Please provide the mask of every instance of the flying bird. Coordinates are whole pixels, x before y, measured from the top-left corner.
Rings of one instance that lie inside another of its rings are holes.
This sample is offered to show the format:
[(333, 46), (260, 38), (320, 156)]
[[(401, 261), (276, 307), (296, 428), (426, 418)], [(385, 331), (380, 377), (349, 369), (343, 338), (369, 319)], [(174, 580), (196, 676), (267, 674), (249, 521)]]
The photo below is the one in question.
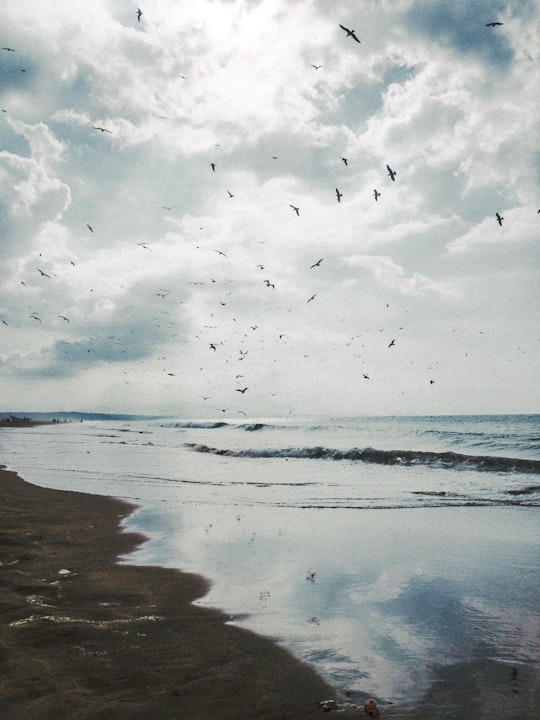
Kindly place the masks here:
[(148, 247), (147, 243), (143, 242), (140, 242), (136, 244), (140, 246), (142, 246), (141, 247), (150, 251), (152, 250)]
[(172, 208), (173, 210), (175, 206), (170, 206), (172, 207), (166, 206), (162, 206), (162, 208), (167, 210), (168, 211), (172, 211)]
[(87, 222), (87, 226), (90, 231), (91, 232), (93, 233), (94, 231), (92, 226), (90, 226)]
[(9, 47), (3, 47), (2, 49), (9, 52), (15, 52), (15, 50), (13, 48)]
[(215, 172), (215, 171), (216, 166), (214, 162), (210, 163), (210, 166), (213, 172)]
[(496, 218), (499, 225), (502, 226), (502, 222), (504, 219), (503, 215), (502, 217), (497, 211), (496, 214)]
[(234, 193), (233, 195), (228, 189), (227, 192), (230, 198), (231, 198), (235, 197)]
[(317, 65), (311, 64), (310, 66), (316, 70), (320, 69), (323, 66), (321, 65)]
[(275, 289), (275, 285), (268, 280), (266, 278), (263, 282), (265, 283), (267, 287), (273, 287), (271, 288)]
[(243, 394), (247, 391), (248, 387), (246, 387), (242, 389), (237, 388), (236, 391), (241, 393)]
[(492, 27), (501, 26), (505, 23), (499, 22), (491, 22), (486, 24), (486, 27)]
[(39, 268), (36, 267), (35, 269), (41, 274), (41, 276), (47, 277), (47, 278), (51, 279), (50, 276)]
[(323, 260), (323, 258), (320, 259), (312, 265), (311, 264), (310, 269), (317, 267), (320, 267), (320, 265)]
[(140, 9), (141, 8), (137, 8), (137, 9), (136, 13), (137, 17), (139, 23), (141, 19), (141, 17), (143, 13)]
[(374, 189), (373, 194), (374, 192), (374, 197), (375, 201), (378, 201), (378, 199), (381, 195), (381, 193), (376, 189)]
[(112, 134), (111, 131), (105, 128), (98, 126), (92, 126), (92, 128), (102, 132), (102, 133), (105, 132), (111, 134)]
[(219, 250), (212, 250), (222, 256), (227, 257), (227, 256), (223, 251)]
[(348, 28), (340, 24), (339, 23), (340, 28), (344, 30), (347, 34), (347, 37), (351, 37), (358, 43), (362, 42), (358, 39), (358, 38), (355, 33), (355, 30), (348, 29)]
[(392, 181), (395, 181), (395, 178), (397, 174), (396, 170), (395, 172), (388, 164), (386, 166), (388, 171), (388, 175), (391, 177)]
[(312, 295), (307, 301), (307, 303), (308, 303), (314, 300), (316, 296), (316, 294)]
[(290, 204), (290, 207), (294, 210), (297, 215), (298, 217), (299, 215), (299, 207), (293, 206), (295, 205)]
[(388, 348), (393, 347), (395, 344), (395, 339), (392, 339), (388, 346)]
[(342, 157), (341, 159), (346, 166), (348, 165), (348, 159), (346, 157)]
[(342, 195), (343, 197), (342, 193), (340, 193), (339, 189), (336, 188), (336, 195), (338, 203), (342, 202), (341, 201)]
[(68, 319), (67, 317), (63, 315), (59, 315), (58, 317), (64, 320), (68, 323), (70, 323), (69, 317)]

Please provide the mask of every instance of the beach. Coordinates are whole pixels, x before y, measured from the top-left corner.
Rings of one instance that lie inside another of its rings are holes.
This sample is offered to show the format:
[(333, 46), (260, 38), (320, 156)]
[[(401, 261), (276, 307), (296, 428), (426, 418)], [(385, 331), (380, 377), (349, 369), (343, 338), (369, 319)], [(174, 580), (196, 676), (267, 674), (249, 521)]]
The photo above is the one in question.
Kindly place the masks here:
[[(56, 423), (13, 425), (0, 429), (0, 458), (13, 472), (0, 473), (1, 604), (2, 608), (0, 701), (6, 718), (293, 718), (319, 717), (325, 700), (335, 700), (331, 715), (360, 717), (366, 699), (375, 698), (383, 718), (536, 720), (540, 709), (540, 615), (538, 611), (539, 501), (535, 418), (396, 418), (244, 423), (163, 419), (85, 417), (82, 423), (61, 415)], [(362, 447), (379, 448), (363, 462)]]
[(2, 570), (0, 648), (1, 659), (0, 702), (3, 720), (106, 718), (112, 720), (158, 717), (162, 720), (177, 718), (311, 718), (321, 714), (320, 701), (335, 697), (332, 689), (311, 670), (269, 639), (227, 624), (228, 617), (219, 612), (194, 606), (191, 602), (205, 593), (209, 585), (202, 577), (169, 569), (117, 564), (117, 558), (130, 552), (145, 539), (133, 533), (120, 532), (119, 522), (133, 510), (128, 504), (108, 497), (46, 489), (25, 482), (14, 473), (1, 469), (0, 474), (0, 557)]

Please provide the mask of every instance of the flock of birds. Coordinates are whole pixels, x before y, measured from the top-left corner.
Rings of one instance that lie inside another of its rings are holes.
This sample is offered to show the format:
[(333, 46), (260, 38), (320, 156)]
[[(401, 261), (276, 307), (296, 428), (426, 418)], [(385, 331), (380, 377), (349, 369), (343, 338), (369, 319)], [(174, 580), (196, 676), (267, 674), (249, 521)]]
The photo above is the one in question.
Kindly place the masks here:
[[(361, 41), (355, 31), (341, 24), (339, 26), (347, 38), (361, 45)], [(86, 354), (90, 355), (93, 351), (93, 343), (98, 346), (100, 342), (95, 342), (96, 338), (92, 338), (88, 341), (77, 343), (83, 352), (86, 347)], [(41, 277), (51, 281), (55, 277), (54, 273), (36, 265), (34, 268)], [(126, 346), (130, 338), (125, 337), (109, 336), (115, 346)], [(216, 354), (223, 344), (224, 340), (208, 342), (208, 348)], [(167, 301), (172, 293), (169, 289), (161, 289), (153, 295)], [(392, 182), (396, 182), (397, 172), (390, 164), (386, 164), (387, 175)], [(91, 125), (92, 129), (102, 134), (113, 134), (111, 130), (101, 125)], [(28, 318), (42, 324), (42, 319), (39, 312), (33, 309)], [(67, 314), (63, 312), (57, 315), (58, 319), (70, 326), (71, 322)], [(336, 186), (335, 191), (336, 203), (341, 204), (344, 197), (340, 189)], [(325, 257), (321, 257), (309, 266), (310, 271), (320, 267)], [(289, 207), (298, 218), (301, 213), (301, 208), (297, 205), (289, 203)], [(269, 279), (264, 279), (263, 282), (266, 288), (274, 290), (277, 285)], [(243, 387), (234, 387), (235, 391), (242, 395), (248, 391), (249, 386), (242, 383)], [(237, 361), (245, 360), (248, 350), (239, 349)], [(376, 203), (381, 197), (381, 193), (378, 189), (373, 188), (373, 197)], [(143, 11), (137, 7), (136, 15), (138, 24), (142, 21)], [(498, 211), (495, 216), (498, 225), (502, 226), (504, 218)], [(143, 249), (151, 251), (149, 244), (141, 241), (136, 244)], [(211, 161), (210, 166), (212, 173), (216, 173), (218, 169), (217, 162)], [(306, 301), (307, 304), (314, 302), (317, 297), (317, 293), (313, 293)], [(227, 254), (218, 248), (212, 251), (227, 259)], [(87, 223), (86, 227), (90, 233), (94, 235), (94, 224)], [(500, 22), (491, 22), (486, 24), (487, 27), (495, 27), (504, 24)], [(166, 321), (167, 327), (173, 329), (176, 323), (171, 319)], [(397, 342), (393, 337), (386, 347), (393, 348)], [(163, 205), (164, 210), (170, 211), (174, 210), (174, 205)], [(341, 160), (345, 166), (349, 166), (349, 159), (341, 156)], [(16, 49), (4, 46), (3, 51), (14, 53)], [(363, 371), (362, 376), (363, 380), (370, 380), (370, 375)], [(67, 342), (64, 352), (68, 355), (72, 350)], [(233, 199), (236, 194), (227, 189), (228, 198)], [(244, 374), (237, 374), (235, 378), (237, 382), (244, 378)], [(323, 66), (314, 64), (310, 66), (317, 71)], [(207, 325), (204, 329), (217, 329), (217, 326)], [(213, 395), (205, 395), (202, 400), (210, 400)], [(264, 271), (265, 265), (261, 263), (256, 267)], [(285, 333), (279, 333), (279, 340), (285, 339)], [(156, 315), (153, 319), (157, 322), (164, 322)], [(168, 376), (173, 376), (176, 374), (164, 369)], [(225, 306), (227, 302), (219, 299), (220, 306)], [(231, 354), (226, 360), (227, 364), (233, 359)], [(202, 281), (191, 283), (195, 285), (203, 285)], [(215, 407), (224, 413), (228, 409)], [(166, 315), (170, 316), (171, 312), (159, 311)], [(2, 324), (7, 326), (8, 322), (2, 318)], [(436, 382), (431, 378), (428, 383), (432, 385)], [(214, 319), (214, 313), (211, 313), (209, 320)], [(254, 325), (250, 330), (255, 331), (258, 327)], [(211, 279), (211, 283), (216, 283), (216, 279)], [(278, 156), (271, 156), (275, 161)], [(26, 285), (25, 281), (21, 281), (22, 285)], [(75, 266), (73, 259), (70, 264)], [(127, 353), (127, 350), (118, 351)], [(196, 249), (201, 249), (199, 245)], [(236, 322), (235, 317), (232, 322)], [(270, 394), (275, 396), (275, 392)]]

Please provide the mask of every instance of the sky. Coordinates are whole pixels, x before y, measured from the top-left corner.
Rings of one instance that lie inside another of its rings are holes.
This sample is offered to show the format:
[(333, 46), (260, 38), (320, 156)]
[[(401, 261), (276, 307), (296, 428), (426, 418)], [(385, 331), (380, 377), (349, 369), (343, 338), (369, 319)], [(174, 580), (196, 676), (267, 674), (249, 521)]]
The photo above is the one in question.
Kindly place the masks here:
[(119, 412), (197, 417), (521, 413), (538, 412), (540, 189), (539, 97), (540, 6), (531, 0), (364, 0), (154, 0), (138, 5), (130, 0), (23, 0), (2, 4), (0, 36), (0, 407), (5, 410)]

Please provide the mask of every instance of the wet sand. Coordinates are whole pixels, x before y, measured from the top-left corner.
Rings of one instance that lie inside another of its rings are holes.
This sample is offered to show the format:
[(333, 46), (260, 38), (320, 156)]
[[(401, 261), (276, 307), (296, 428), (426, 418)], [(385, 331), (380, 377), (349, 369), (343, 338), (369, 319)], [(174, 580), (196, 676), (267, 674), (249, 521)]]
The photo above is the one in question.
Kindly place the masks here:
[[(227, 623), (228, 617), (217, 611), (194, 606), (192, 602), (207, 591), (207, 582), (199, 576), (162, 568), (118, 564), (117, 560), (145, 541), (142, 536), (121, 531), (119, 524), (133, 509), (130, 505), (113, 498), (42, 488), (25, 482), (15, 474), (0, 468), (0, 569), (3, 577), (0, 592), (0, 704), (3, 720), (90, 719), (127, 720), (188, 718), (192, 720), (247, 718), (275, 719), (316, 717), (322, 712), (319, 702), (334, 697), (334, 692), (315, 672), (270, 640)], [(359, 717), (360, 710), (349, 708), (339, 713), (341, 717)]]

